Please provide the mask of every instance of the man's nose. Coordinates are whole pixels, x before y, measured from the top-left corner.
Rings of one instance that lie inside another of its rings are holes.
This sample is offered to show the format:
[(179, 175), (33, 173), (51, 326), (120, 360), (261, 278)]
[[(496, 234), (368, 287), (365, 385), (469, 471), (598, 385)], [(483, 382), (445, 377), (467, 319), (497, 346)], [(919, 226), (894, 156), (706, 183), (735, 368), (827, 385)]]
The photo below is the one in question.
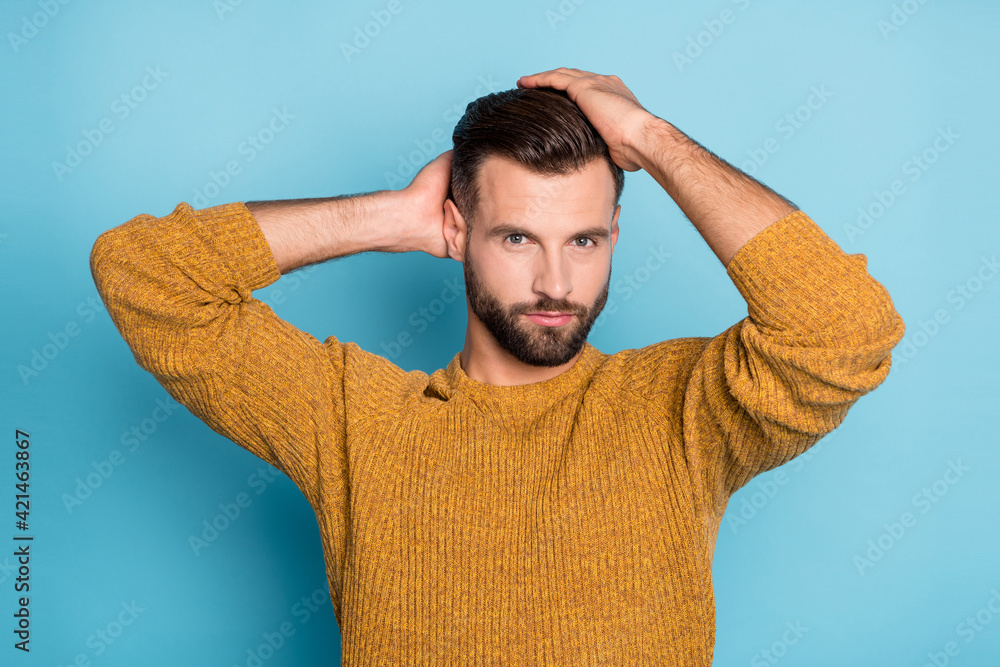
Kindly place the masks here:
[(535, 278), (533, 288), (536, 293), (542, 294), (554, 300), (562, 300), (573, 290), (570, 274), (570, 268), (569, 261), (565, 258), (560, 250), (547, 250), (539, 253), (536, 257)]

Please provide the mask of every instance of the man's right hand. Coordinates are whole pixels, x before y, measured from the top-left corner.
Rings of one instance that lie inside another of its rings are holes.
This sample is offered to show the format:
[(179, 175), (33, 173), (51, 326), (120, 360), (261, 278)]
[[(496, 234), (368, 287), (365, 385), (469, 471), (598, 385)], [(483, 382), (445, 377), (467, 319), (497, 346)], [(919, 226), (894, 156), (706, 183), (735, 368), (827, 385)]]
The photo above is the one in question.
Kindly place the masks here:
[(446, 239), (444, 235), (444, 223), (445, 219), (444, 206), (450, 187), (453, 150), (448, 150), (438, 156), (420, 170), (409, 185), (399, 192), (406, 202), (405, 213), (407, 218), (406, 225), (412, 238), (413, 250), (421, 250), (435, 257), (448, 258)]

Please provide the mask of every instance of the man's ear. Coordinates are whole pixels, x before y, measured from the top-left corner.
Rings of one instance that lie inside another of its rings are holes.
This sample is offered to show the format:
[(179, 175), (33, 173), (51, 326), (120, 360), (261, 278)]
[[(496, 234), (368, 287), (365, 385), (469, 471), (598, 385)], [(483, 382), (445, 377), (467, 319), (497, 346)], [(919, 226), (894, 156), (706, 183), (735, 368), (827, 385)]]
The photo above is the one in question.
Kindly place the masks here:
[(618, 219), (621, 211), (621, 204), (617, 205), (613, 215), (611, 226), (611, 251), (613, 255), (615, 245), (616, 245), (619, 233)]
[(447, 252), (452, 259), (462, 262), (464, 258), (467, 239), (467, 225), (464, 218), (450, 198), (445, 200), (444, 209), (444, 225), (443, 230), (447, 246)]

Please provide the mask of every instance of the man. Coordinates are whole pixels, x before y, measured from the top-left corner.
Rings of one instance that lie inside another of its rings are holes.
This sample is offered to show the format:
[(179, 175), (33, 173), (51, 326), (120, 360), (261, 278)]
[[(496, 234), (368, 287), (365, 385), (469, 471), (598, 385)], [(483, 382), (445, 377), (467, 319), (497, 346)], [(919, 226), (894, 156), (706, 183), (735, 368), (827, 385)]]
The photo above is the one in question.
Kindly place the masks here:
[[(429, 163), (404, 190), (328, 199), (237, 203), (196, 211), (184, 203), (162, 219), (143, 215), (101, 234), (90, 261), (100, 295), (140, 365), (210, 427), (286, 472), (316, 511), (346, 665), (710, 665), (715, 644), (711, 565), (717, 533), (729, 497), (755, 475), (791, 460), (840, 424), (856, 400), (882, 383), (905, 327), (885, 289), (867, 273), (864, 255), (847, 255), (801, 210), (646, 111), (617, 77), (561, 68), (521, 78), (516, 89), (473, 101), (454, 133), (455, 148)], [(443, 370), (404, 372), (386, 359), (331, 336), (323, 343), (278, 318), (250, 294), (299, 266), (366, 251), (419, 251), (464, 262), (469, 312), (465, 346)], [(624, 171), (642, 168), (659, 182), (707, 241), (748, 303), (748, 316), (714, 338), (682, 338), (605, 356), (585, 339), (607, 296)]]

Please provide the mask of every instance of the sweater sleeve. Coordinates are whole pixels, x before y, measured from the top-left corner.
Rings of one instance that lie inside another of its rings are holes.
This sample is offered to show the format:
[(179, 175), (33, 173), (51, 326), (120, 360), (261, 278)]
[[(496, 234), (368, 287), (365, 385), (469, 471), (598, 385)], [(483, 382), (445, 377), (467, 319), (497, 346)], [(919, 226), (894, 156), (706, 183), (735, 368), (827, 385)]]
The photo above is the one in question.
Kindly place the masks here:
[(315, 507), (319, 492), (318, 458), (325, 456), (335, 472), (342, 462), (344, 346), (331, 336), (324, 344), (276, 316), (266, 304), (252, 297), (252, 291), (273, 283), (281, 275), (260, 226), (242, 202), (196, 210), (184, 202), (161, 219), (143, 214), (98, 236), (89, 259), (94, 281), (114, 323), (138, 362), (178, 401), (215, 430), (287, 474)]
[(904, 324), (884, 287), (867, 273), (867, 258), (861, 254), (847, 254), (803, 211), (795, 211), (761, 231), (739, 250), (726, 269), (748, 306), (748, 316), (716, 337), (705, 340), (694, 360), (674, 424), (679, 422), (688, 464), (716, 514), (722, 514), (730, 496), (756, 475), (788, 462), (841, 424), (853, 403), (883, 382), (891, 366), (891, 350), (904, 336)]

